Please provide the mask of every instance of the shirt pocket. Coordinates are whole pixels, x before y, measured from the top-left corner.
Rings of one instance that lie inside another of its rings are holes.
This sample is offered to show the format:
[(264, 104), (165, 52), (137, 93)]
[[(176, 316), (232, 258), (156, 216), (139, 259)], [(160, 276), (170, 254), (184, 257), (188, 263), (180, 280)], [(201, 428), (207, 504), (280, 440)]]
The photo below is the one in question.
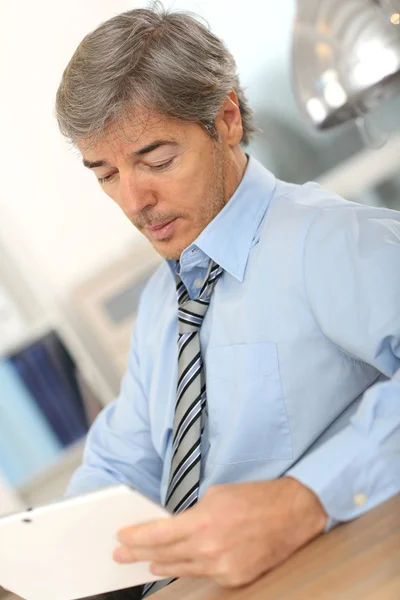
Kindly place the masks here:
[(210, 461), (220, 464), (225, 464), (270, 459), (280, 459), (284, 460), (292, 458), (292, 440), (280, 380), (277, 347), (274, 343), (264, 342), (213, 347), (209, 347), (206, 356), (206, 379), (209, 420), (210, 442), (217, 444), (210, 456)]

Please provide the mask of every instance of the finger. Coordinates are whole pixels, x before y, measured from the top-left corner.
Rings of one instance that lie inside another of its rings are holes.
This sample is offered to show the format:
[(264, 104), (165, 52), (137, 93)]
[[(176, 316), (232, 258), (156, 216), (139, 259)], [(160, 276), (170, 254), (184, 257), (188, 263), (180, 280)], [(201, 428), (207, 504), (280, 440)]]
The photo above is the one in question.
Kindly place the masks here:
[(114, 551), (113, 556), (114, 560), (121, 563), (128, 563), (142, 561), (149, 561), (164, 564), (171, 564), (185, 562), (194, 558), (195, 554), (191, 546), (186, 541), (166, 546), (157, 546), (151, 547), (149, 546), (137, 547), (123, 546), (119, 547)]
[(163, 545), (166, 546), (186, 539), (192, 535), (198, 525), (199, 519), (196, 507), (186, 511), (179, 515), (173, 516), (170, 518), (140, 525), (127, 527), (122, 529), (117, 532), (117, 539), (121, 544), (132, 547), (157, 546)]
[(181, 577), (202, 578), (209, 577), (210, 574), (205, 566), (196, 562), (189, 561), (170, 564), (164, 564), (152, 563), (150, 566), (150, 571), (155, 575), (180, 578)]

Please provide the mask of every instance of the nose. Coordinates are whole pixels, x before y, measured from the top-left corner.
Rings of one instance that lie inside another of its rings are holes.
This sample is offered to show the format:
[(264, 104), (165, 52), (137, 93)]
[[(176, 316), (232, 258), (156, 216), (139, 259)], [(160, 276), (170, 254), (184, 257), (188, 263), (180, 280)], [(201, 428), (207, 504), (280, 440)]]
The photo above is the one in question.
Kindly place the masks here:
[(157, 204), (157, 200), (154, 191), (142, 181), (140, 179), (129, 174), (130, 175), (120, 176), (120, 205), (125, 214), (130, 218), (134, 218), (141, 214), (145, 208), (153, 207)]

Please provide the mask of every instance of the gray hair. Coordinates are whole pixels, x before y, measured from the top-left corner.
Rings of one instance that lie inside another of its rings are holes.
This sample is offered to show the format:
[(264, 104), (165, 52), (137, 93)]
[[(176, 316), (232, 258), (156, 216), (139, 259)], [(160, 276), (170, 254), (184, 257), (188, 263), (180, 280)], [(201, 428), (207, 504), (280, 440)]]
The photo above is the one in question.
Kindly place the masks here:
[(133, 109), (144, 107), (168, 117), (200, 124), (212, 139), (218, 138), (214, 122), (224, 100), (233, 89), (237, 94), (243, 127), (242, 145), (247, 145), (254, 131), (253, 114), (239, 82), (235, 61), (223, 42), (217, 37), (191, 13), (169, 11), (156, 1), (150, 9), (135, 9), (116, 16), (105, 22), (83, 39), (63, 73), (56, 100), (56, 116), (61, 132), (75, 144), (81, 140), (98, 140), (110, 124), (120, 123), (131, 115)]

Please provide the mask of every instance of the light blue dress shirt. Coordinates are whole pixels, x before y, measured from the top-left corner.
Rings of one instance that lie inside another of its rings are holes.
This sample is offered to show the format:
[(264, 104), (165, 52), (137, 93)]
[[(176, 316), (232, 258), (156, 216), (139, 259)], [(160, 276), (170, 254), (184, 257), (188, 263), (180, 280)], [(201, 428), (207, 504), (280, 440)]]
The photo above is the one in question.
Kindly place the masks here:
[[(352, 519), (400, 491), (400, 381), (390, 379), (400, 367), (400, 212), (350, 203), (311, 182), (301, 186), (280, 181), (251, 157), (244, 176), (231, 200), (199, 236), (181, 255), (179, 273), (192, 298), (197, 297), (210, 257), (225, 269), (216, 287), (201, 330), (201, 344), (206, 373), (208, 415), (202, 453), (202, 477), (199, 496), (214, 484), (274, 479), (288, 473), (316, 492), (333, 522)], [(103, 410), (88, 435), (83, 464), (74, 475), (66, 493), (72, 495), (115, 483), (128, 483), (160, 503), (165, 501), (171, 457), (171, 441), (177, 378), (177, 305), (173, 272), (176, 263), (164, 262), (143, 291), (138, 318), (134, 326), (128, 366), (118, 399)]]

